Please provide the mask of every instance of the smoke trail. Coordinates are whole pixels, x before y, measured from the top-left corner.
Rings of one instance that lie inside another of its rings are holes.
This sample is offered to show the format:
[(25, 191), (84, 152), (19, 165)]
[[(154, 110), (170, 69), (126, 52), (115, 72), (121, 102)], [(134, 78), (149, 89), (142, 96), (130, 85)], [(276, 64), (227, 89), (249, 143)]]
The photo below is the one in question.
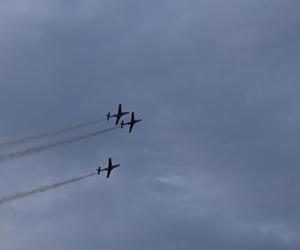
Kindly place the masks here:
[(0, 162), (1, 162), (14, 159), (23, 157), (42, 152), (47, 150), (50, 149), (70, 144), (86, 139), (100, 135), (111, 131), (117, 128), (118, 128), (118, 126), (107, 129), (98, 131), (92, 133), (86, 134), (76, 137), (71, 138), (56, 142), (47, 144), (44, 144), (30, 148), (23, 150), (18, 151), (11, 153), (0, 155)]
[(50, 137), (64, 133), (79, 129), (85, 127), (93, 125), (101, 122), (105, 120), (106, 119), (99, 119), (97, 120), (96, 120), (80, 124), (68, 127), (63, 128), (61, 129), (55, 130), (48, 132), (30, 136), (19, 139), (9, 141), (1, 143), (0, 144), (0, 149), (3, 149), (21, 144), (29, 143), (30, 142), (40, 139)]
[(76, 182), (81, 180), (92, 176), (98, 174), (96, 173), (92, 173), (83, 176), (74, 178), (64, 181), (48, 185), (43, 186), (36, 189), (30, 190), (32, 191), (20, 192), (12, 195), (6, 196), (2, 196), (4, 197), (0, 198), (0, 205), (4, 204), (5, 203), (13, 202), (13, 201), (25, 198), (28, 196), (34, 195), (34, 194), (46, 192), (49, 190), (57, 188), (71, 183)]

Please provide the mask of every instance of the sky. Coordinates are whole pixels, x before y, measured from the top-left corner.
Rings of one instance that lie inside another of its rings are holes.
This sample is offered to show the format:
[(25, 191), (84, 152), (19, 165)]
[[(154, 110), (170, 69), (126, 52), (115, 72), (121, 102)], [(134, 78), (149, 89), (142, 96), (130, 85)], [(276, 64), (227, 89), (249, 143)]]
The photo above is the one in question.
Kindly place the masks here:
[[(9, 250), (29, 249), (34, 250), (125, 249), (174, 250), (223, 249), (292, 250), (300, 248), (299, 153), (300, 145), (299, 78), (300, 55), (299, 14), (300, 2), (296, 0), (253, 0), (249, 1), (231, 0), (166, 0), (160, 1), (122, 0), (0, 0), (0, 141), (3, 142), (103, 118), (108, 111), (114, 112), (121, 102), (125, 111), (135, 111), (137, 118), (143, 118), (143, 122), (136, 125), (133, 133), (118, 129), (99, 136), (34, 155), (0, 163), (0, 197), (35, 188), (93, 172), (99, 164), (105, 166), (109, 157), (121, 165), (107, 180), (104, 175), (91, 177), (63, 187), (0, 206), (0, 249)], [(111, 127), (113, 122), (104, 122), (58, 136), (5, 150), (0, 154), (41, 144), (49, 143)]]

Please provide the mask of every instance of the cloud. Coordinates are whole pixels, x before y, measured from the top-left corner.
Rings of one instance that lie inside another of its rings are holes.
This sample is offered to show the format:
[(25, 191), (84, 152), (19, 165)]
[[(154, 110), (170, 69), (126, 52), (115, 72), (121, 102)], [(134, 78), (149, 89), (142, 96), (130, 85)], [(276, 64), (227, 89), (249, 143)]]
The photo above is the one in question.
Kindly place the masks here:
[(2, 224), (11, 229), (5, 235), (6, 249), (74, 249), (102, 247), (108, 249), (200, 249), (299, 249), (299, 229), (297, 192), (299, 188), (298, 153), (299, 93), (298, 2), (266, 1), (143, 1), (71, 1), (51, 1), (4, 2), (1, 15), (0, 80), (1, 141), (54, 128), (61, 124), (72, 124), (80, 121), (100, 118), (121, 102), (126, 110), (136, 112), (143, 120), (130, 137), (127, 132), (120, 130), (112, 136), (66, 148), (19, 162), (5, 163), (1, 169), (1, 192), (10, 193), (35, 187), (41, 179), (50, 182), (67, 173), (79, 172), (104, 162), (111, 156), (122, 164), (108, 182), (95, 180), (29, 201), (24, 200), (5, 208), (0, 213)]

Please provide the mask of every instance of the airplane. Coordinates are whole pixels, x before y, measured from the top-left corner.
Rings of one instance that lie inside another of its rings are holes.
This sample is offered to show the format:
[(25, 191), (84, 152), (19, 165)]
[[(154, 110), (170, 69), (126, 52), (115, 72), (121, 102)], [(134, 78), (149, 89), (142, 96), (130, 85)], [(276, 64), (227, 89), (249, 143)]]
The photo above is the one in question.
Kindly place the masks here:
[(124, 125), (128, 125), (130, 126), (129, 131), (129, 133), (131, 133), (134, 125), (139, 122), (143, 120), (141, 119), (135, 120), (135, 117), (134, 112), (132, 112), (131, 117), (131, 121), (126, 123), (124, 123), (123, 119), (120, 125), (121, 125), (121, 127), (122, 129)]
[(121, 164), (114, 165), (112, 164), (112, 160), (113, 159), (109, 158), (108, 167), (103, 169), (102, 170), (100, 166), (96, 169), (98, 174), (99, 175), (101, 171), (107, 171), (107, 176), (105, 177), (109, 178), (111, 171), (115, 168), (119, 167), (120, 165)]
[(109, 111), (106, 115), (108, 121), (111, 117), (115, 117), (117, 118), (115, 124), (116, 125), (118, 124), (121, 117), (127, 114), (129, 114), (129, 112), (122, 112), (122, 104), (119, 104), (118, 108), (118, 112), (117, 114), (113, 114), (113, 116)]

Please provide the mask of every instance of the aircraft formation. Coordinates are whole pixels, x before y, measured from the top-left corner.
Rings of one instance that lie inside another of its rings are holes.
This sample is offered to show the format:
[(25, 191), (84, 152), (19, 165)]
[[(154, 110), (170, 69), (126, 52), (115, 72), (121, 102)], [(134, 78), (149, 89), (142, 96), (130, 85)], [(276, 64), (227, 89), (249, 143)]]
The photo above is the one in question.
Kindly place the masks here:
[(119, 122), (122, 116), (129, 114), (131, 112), (123, 112), (122, 109), (122, 104), (119, 104), (118, 108), (118, 112), (115, 114), (111, 115), (111, 114), (109, 111), (106, 116), (108, 121), (111, 117), (116, 117), (115, 125), (118, 125), (118, 123), (121, 127), (122, 128), (124, 127), (122, 126), (128, 125), (129, 127), (129, 131), (131, 134), (134, 125), (139, 122), (143, 120), (141, 119), (136, 120), (135, 118), (135, 114), (133, 111), (131, 114), (131, 119), (130, 121), (125, 123), (122, 119), (120, 125)]
[[(58, 135), (85, 127), (101, 122), (108, 121), (113, 118), (116, 118), (114, 125), (114, 127), (85, 134), (50, 143), (37, 145), (10, 153), (0, 154), (0, 162), (12, 160), (43, 152), (50, 149), (70, 144), (106, 133), (118, 128), (122, 128), (125, 126), (129, 126), (129, 134), (133, 131), (135, 124), (142, 121), (142, 119), (135, 119), (135, 112), (131, 112), (131, 116), (128, 121), (120, 120), (130, 113), (122, 111), (122, 104), (119, 104), (117, 112), (113, 115), (110, 111), (104, 116), (107, 118), (100, 119), (55, 130), (48, 132), (25, 137), (23, 138), (0, 143), (0, 150), (5, 150), (5, 149), (33, 142), (37, 140), (53, 137)], [(19, 192), (11, 195), (7, 195), (0, 197), (0, 205), (27, 197), (39, 193), (43, 193), (49, 190), (55, 189), (64, 185), (70, 184), (95, 175), (99, 175), (103, 172), (106, 172), (106, 178), (109, 178), (113, 169), (118, 168), (121, 164), (113, 164), (112, 158), (110, 156), (107, 167), (98, 166), (98, 168), (92, 173), (69, 179), (63, 181), (45, 185), (29, 191)]]
[[(122, 109), (122, 104), (119, 104), (117, 113), (115, 114), (111, 114), (111, 112), (108, 112), (106, 115), (107, 121), (109, 121), (111, 117), (112, 118), (116, 118), (115, 125), (120, 125), (121, 129), (122, 128), (126, 125), (130, 126), (129, 127), (129, 133), (131, 133), (135, 124), (142, 121), (142, 119), (135, 119), (135, 113), (133, 112), (131, 113), (131, 117), (130, 121), (126, 122), (125, 123), (123, 119), (119, 124), (120, 119), (124, 116), (130, 113), (131, 112), (123, 112)], [(103, 171), (107, 171), (106, 179), (107, 178), (109, 178), (111, 171), (115, 168), (119, 167), (121, 165), (119, 164), (114, 165), (112, 164), (112, 160), (113, 159), (109, 158), (108, 165), (106, 168), (102, 169), (100, 165), (96, 170), (97, 170), (97, 174), (100, 175), (100, 172)]]

